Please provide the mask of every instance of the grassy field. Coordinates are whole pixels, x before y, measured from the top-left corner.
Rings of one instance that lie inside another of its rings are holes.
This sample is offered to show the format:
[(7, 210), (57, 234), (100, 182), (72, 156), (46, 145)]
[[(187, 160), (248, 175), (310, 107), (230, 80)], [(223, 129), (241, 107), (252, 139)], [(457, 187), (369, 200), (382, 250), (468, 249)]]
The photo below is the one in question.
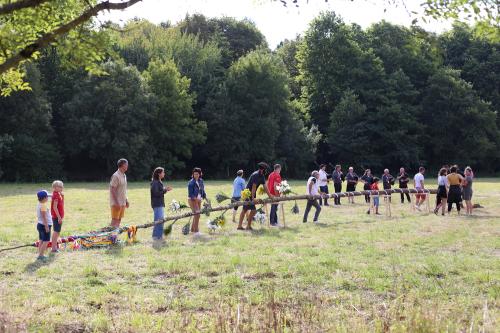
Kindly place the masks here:
[[(45, 263), (37, 263), (35, 249), (30, 247), (0, 254), (0, 332), (180, 332), (184, 331), (243, 332), (269, 331), (282, 332), (497, 332), (500, 321), (500, 182), (490, 179), (476, 182), (474, 200), (486, 208), (476, 210), (473, 217), (451, 215), (444, 217), (413, 212), (395, 196), (392, 217), (366, 215), (366, 207), (358, 197), (356, 205), (348, 205), (344, 198), (342, 207), (326, 207), (321, 214), (319, 225), (301, 223), (305, 203), (300, 201), (300, 215), (291, 214), (292, 203), (285, 205), (287, 229), (270, 229), (256, 225), (255, 232), (238, 232), (231, 222), (206, 241), (194, 241), (180, 232), (183, 222), (175, 226), (166, 246), (160, 249), (152, 248), (151, 229), (138, 231), (139, 243), (107, 250), (67, 251), (58, 254)], [(24, 185), (4, 184), (0, 186), (0, 248), (34, 241), (37, 237), (35, 226), (36, 190), (49, 184)], [(96, 229), (109, 223), (108, 193), (106, 183), (66, 183), (66, 216), (62, 236)], [(148, 183), (129, 183), (130, 207), (123, 222), (127, 226), (152, 220)], [(186, 201), (186, 183), (172, 183), (175, 189), (167, 195), (166, 200)], [(220, 191), (230, 194), (230, 182), (209, 182), (205, 185), (210, 198)], [(304, 182), (292, 182), (295, 192), (304, 193)], [(202, 231), (206, 233), (206, 216), (201, 219)]]

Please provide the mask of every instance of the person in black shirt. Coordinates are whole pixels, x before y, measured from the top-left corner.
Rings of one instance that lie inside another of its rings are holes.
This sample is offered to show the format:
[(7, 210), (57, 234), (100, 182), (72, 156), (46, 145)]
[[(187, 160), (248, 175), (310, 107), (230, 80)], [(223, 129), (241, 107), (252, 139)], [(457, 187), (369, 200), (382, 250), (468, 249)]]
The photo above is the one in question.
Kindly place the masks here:
[[(341, 166), (336, 164), (335, 168), (335, 172), (334, 170), (332, 174), (332, 179), (334, 183), (334, 185), (335, 193), (340, 193), (341, 191), (342, 185), (343, 179), (344, 181), (344, 176), (341, 170)], [(340, 205), (340, 197), (335, 197), (334, 200), (335, 205)]]
[(244, 218), (248, 211), (250, 210), (247, 220), (247, 226), (246, 230), (253, 230), (251, 226), (252, 221), (256, 213), (256, 209), (255, 204), (258, 200), (256, 198), (257, 190), (260, 185), (262, 185), (265, 191), (270, 198), (274, 197), (269, 191), (266, 185), (266, 174), (269, 167), (265, 162), (258, 163), (259, 169), (253, 173), (252, 173), (247, 182), (246, 189), (251, 190), (251, 198), (245, 200), (253, 203), (248, 205), (244, 205), (241, 213), (237, 230), (244, 230), (243, 226), (242, 226)]
[[(408, 188), (408, 184), (410, 180), (409, 175), (406, 173), (404, 168), (402, 167), (401, 166), (399, 174), (397, 177), (397, 179), (399, 183), (399, 188), (402, 189), (406, 189)], [(410, 197), (409, 193), (404, 193), (406, 194), (401, 193), (401, 203), (404, 203), (405, 194), (408, 202), (411, 203)]]
[[(370, 169), (366, 169), (364, 175), (359, 179), (363, 182), (364, 186), (363, 189), (366, 191), (371, 189), (371, 186), (373, 182), (373, 177)], [(370, 203), (370, 195), (365, 195), (365, 201), (366, 203)]]
[[(355, 172), (353, 171), (353, 167), (349, 167), (348, 172), (346, 176), (347, 186), (346, 191), (349, 192), (353, 192), (356, 190), (356, 186), (358, 182), (359, 178)], [(348, 200), (351, 204), (354, 204), (354, 196), (350, 196), (349, 195)]]
[[(382, 177), (383, 187), (384, 190), (391, 189), (391, 186), (394, 185), (394, 177), (391, 175), (390, 174), (388, 169), (384, 169), (384, 173)], [(389, 195), (389, 201), (391, 201), (391, 195), (389, 192), (388, 197)]]

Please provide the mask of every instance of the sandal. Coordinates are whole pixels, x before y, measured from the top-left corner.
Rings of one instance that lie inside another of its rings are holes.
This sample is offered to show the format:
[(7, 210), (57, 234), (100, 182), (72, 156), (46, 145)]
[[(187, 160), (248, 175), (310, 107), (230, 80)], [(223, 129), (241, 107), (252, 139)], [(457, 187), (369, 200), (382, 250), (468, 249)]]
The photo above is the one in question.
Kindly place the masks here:
[(242, 227), (238, 227), (237, 230), (246, 230)]
[(251, 227), (247, 227), (246, 230), (251, 231), (253, 231), (253, 228)]

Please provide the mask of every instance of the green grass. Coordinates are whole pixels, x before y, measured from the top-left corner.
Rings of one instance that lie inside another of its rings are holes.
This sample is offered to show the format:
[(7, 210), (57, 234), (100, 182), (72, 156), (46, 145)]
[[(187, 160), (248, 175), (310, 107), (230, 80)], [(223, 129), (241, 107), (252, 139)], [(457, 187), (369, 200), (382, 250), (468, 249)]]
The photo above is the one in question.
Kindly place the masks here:
[[(305, 202), (299, 202), (301, 215), (291, 214), (292, 203), (285, 204), (287, 229), (270, 229), (258, 226), (253, 233), (238, 232), (231, 222), (204, 242), (197, 242), (181, 234), (182, 222), (176, 225), (166, 247), (154, 249), (151, 242), (151, 229), (139, 230), (139, 243), (107, 250), (67, 251), (59, 254), (43, 265), (35, 263), (35, 248), (28, 248), (0, 253), (0, 330), (43, 332), (177, 332), (182, 331), (245, 332), (268, 331), (305, 332), (331, 331), (348, 332), (498, 332), (500, 310), (500, 182), (490, 179), (475, 183), (475, 200), (486, 208), (475, 210), (475, 216), (438, 216), (411, 212), (408, 205), (400, 205), (398, 197), (394, 197), (392, 218), (368, 216), (362, 198), (356, 198), (357, 204), (323, 209), (319, 225), (301, 223)], [(0, 248), (34, 241), (37, 237), (35, 226), (36, 190), (49, 184), (23, 185), (3, 183), (0, 187)], [(66, 217), (63, 227), (63, 236), (88, 231), (109, 224), (108, 191), (105, 183), (68, 183), (66, 187)], [(128, 225), (145, 223), (152, 219), (148, 183), (129, 184), (130, 209), (126, 213), (123, 223)], [(208, 182), (208, 194), (212, 199), (219, 190), (231, 195), (230, 182)], [(166, 198), (186, 202), (185, 182), (177, 182)], [(292, 182), (295, 191), (303, 194), (306, 182)], [(202, 231), (206, 232), (206, 217), (201, 218)]]

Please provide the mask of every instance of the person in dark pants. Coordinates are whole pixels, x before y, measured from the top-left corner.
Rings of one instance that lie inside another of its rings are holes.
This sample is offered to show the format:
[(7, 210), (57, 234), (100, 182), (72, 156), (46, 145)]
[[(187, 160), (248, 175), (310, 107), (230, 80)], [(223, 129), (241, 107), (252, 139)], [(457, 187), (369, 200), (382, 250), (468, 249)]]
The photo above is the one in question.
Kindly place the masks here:
[[(240, 216), (238, 225), (237, 230), (249, 230), (249, 231), (253, 230), (251, 224), (255, 215), (257, 211), (255, 204), (260, 202), (260, 200), (256, 198), (257, 194), (257, 190), (260, 185), (262, 185), (269, 198), (273, 198), (274, 197), (269, 191), (266, 184), (266, 177), (267, 171), (269, 167), (266, 162), (259, 162), (258, 165), (258, 170), (252, 173), (249, 178), (246, 187), (251, 193), (250, 198), (244, 200), (251, 203), (247, 205), (244, 205)], [(246, 229), (242, 226), (245, 215), (247, 218), (247, 225)], [(248, 215), (247, 214), (248, 211), (250, 211)]]
[[(326, 171), (326, 164), (321, 164), (320, 166), (318, 183), (319, 189), (322, 193), (324, 193), (328, 194), (329, 193), (328, 186), (328, 176), (329, 176)], [(325, 206), (329, 206), (327, 197), (322, 198), (324, 199), (319, 199), (319, 204), (323, 206), (323, 200)]]
[[(318, 186), (319, 172), (317, 171), (313, 171), (310, 178), (308, 179), (306, 187), (306, 194), (312, 196), (316, 196), (320, 194)], [(303, 223), (307, 222), (308, 215), (312, 206), (314, 206), (316, 210), (313, 220), (314, 224), (318, 222), (319, 215), (321, 211), (321, 208), (317, 200), (313, 198), (307, 200), (306, 208), (304, 212)]]
[[(367, 191), (371, 190), (371, 186), (373, 182), (373, 177), (370, 169), (366, 169), (364, 175), (359, 179), (363, 182), (364, 186), (362, 190)], [(370, 195), (365, 195), (365, 201), (366, 203), (370, 203)]]
[[(151, 206), (153, 210), (153, 219), (155, 222), (164, 219), (164, 213), (165, 201), (164, 197), (166, 193), (172, 190), (172, 187), (168, 186), (165, 187), (162, 181), (165, 176), (165, 170), (161, 167), (157, 167), (154, 171), (152, 176), (152, 180), (150, 186), (150, 190)], [(163, 238), (164, 224), (155, 224), (153, 228), (152, 237), (154, 241), (162, 242)]]
[[(384, 190), (390, 190), (392, 186), (393, 184), (394, 186), (394, 177), (389, 173), (389, 169), (384, 169), (384, 173), (382, 177), (383, 187)], [(389, 192), (388, 196), (390, 202), (391, 200), (391, 194)]]
[(448, 215), (451, 212), (453, 203), (457, 204), (456, 205), (458, 214), (460, 214), (462, 196), (461, 187), (461, 183), (464, 182), (464, 178), (457, 172), (458, 170), (456, 166), (452, 166), (450, 169), (450, 173), (447, 177), (448, 182), (449, 186), (448, 199)]
[[(349, 192), (353, 192), (356, 190), (356, 186), (358, 182), (359, 178), (353, 170), (353, 167), (349, 167), (348, 172), (346, 176), (347, 186), (346, 191)], [(353, 204), (354, 204), (354, 196), (348, 196), (348, 201)]]
[[(399, 183), (399, 188), (402, 189), (406, 189), (408, 188), (408, 184), (410, 180), (409, 175), (406, 173), (404, 168), (402, 167), (401, 166), (399, 174), (397, 177), (397, 179)], [(406, 194), (401, 193), (401, 203), (404, 203), (405, 194), (408, 202), (411, 203), (410, 197), (409, 193), (404, 193)]]
[[(340, 193), (342, 188), (342, 184), (344, 176), (341, 170), (341, 166), (336, 164), (335, 169), (335, 170), (332, 174), (332, 179), (334, 183), (335, 193)], [(335, 197), (334, 201), (335, 205), (340, 205), (340, 197)]]
[[(268, 177), (267, 186), (270, 193), (275, 197), (279, 197), (280, 195), (279, 191), (278, 191), (277, 187), (280, 186), (282, 180), (280, 175), (281, 169), (281, 165), (279, 164), (274, 165), (274, 170)], [(278, 203), (274, 204), (271, 204), (270, 217), (270, 226), (278, 226), (278, 217), (277, 213), (278, 207)]]

